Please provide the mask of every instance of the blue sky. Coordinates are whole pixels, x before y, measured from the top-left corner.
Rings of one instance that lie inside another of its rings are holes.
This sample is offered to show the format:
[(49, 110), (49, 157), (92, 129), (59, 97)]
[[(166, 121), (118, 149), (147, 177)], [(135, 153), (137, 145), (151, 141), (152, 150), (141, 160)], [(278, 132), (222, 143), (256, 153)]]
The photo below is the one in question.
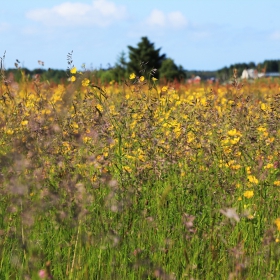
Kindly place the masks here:
[(50, 0), (45, 1), (33, 0), (10, 0), (1, 2), (0, 11), (0, 58), (6, 50), (5, 64), (6, 68), (14, 67), (14, 63), (17, 58), (24, 67), (31, 69), (40, 67), (38, 60), (44, 61), (44, 68), (67, 69), (67, 53), (73, 50), (73, 64), (79, 68), (84, 63), (89, 68), (107, 67), (114, 64), (122, 51), (128, 53), (127, 45), (136, 46), (142, 36), (146, 36), (164, 53), (186, 69), (191, 70), (216, 70), (234, 63), (245, 62), (261, 62), (267, 59), (280, 59), (280, 0), (263, 1), (257, 0), (143, 0)]

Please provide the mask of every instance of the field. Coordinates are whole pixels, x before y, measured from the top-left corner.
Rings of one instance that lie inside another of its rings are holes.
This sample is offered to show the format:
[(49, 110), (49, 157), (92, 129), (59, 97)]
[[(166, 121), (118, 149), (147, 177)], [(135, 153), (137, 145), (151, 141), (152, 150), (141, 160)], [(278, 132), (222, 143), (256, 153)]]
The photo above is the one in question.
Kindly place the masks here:
[(40, 77), (30, 80), (23, 75), (20, 83), (1, 80), (0, 125), (1, 132), (0, 145), (0, 279), (196, 279), (280, 279), (280, 86), (279, 80), (263, 79), (241, 85), (235, 73), (231, 84), (186, 84), (172, 83), (163, 85), (153, 78), (136, 77), (133, 73), (125, 83), (119, 84), (113, 81), (107, 85), (99, 84), (88, 72), (80, 73), (72, 67), (70, 81), (58, 85), (40, 81)]

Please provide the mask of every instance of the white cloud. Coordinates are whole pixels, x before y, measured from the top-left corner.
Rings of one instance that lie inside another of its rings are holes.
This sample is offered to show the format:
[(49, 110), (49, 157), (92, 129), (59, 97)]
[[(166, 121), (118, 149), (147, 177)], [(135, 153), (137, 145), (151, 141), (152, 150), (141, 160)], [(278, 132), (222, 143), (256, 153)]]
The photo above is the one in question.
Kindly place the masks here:
[(114, 3), (110, 1), (106, 0), (94, 0), (91, 5), (77, 2), (75, 3), (65, 2), (61, 4), (48, 9), (47, 8), (39, 9), (35, 9), (27, 12), (26, 17), (32, 20), (37, 21), (49, 26), (65, 26), (90, 25), (107, 26), (111, 24), (115, 21), (121, 20), (126, 17), (126, 8), (123, 6), (118, 6)]
[(180, 11), (176, 11), (168, 13), (165, 14), (164, 12), (156, 9), (154, 9), (146, 20), (146, 24), (153, 27), (172, 27), (176, 29), (181, 28), (182, 28), (188, 25), (188, 21)]
[(167, 15), (168, 20), (171, 25), (176, 28), (179, 28), (187, 26), (188, 23), (186, 19), (181, 12), (177, 11), (173, 12), (172, 12)]
[(148, 17), (147, 22), (149, 25), (153, 26), (157, 26), (164, 27), (166, 24), (166, 17), (164, 13), (162, 11), (158, 10), (153, 10), (150, 16)]
[(280, 40), (280, 31), (276, 31), (274, 32), (270, 35), (270, 38), (273, 40)]

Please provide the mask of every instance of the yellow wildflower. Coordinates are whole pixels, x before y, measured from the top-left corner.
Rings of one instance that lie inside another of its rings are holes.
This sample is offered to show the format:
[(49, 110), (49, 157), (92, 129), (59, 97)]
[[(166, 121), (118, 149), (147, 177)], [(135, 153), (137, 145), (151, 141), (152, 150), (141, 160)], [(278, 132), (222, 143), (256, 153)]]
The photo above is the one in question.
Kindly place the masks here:
[(101, 104), (97, 104), (96, 107), (100, 112), (103, 112), (104, 110), (102, 105)]
[(235, 129), (231, 129), (233, 130), (229, 130), (227, 134), (230, 136), (241, 136), (241, 133)]
[(275, 180), (273, 184), (276, 186), (280, 186), (280, 180), (277, 180), (276, 182)]
[(168, 88), (167, 86), (163, 86), (161, 90), (164, 92), (165, 92), (169, 89)]
[(274, 222), (277, 227), (277, 228), (280, 232), (280, 218), (277, 218)]
[(139, 78), (140, 82), (142, 82), (146, 79), (144, 78), (146, 77), (142, 76)]
[(136, 77), (135, 73), (131, 73), (133, 74), (130, 74), (129, 79), (131, 79), (131, 80), (136, 78)]
[(24, 126), (28, 124), (28, 120), (24, 120), (21, 122), (21, 126), (22, 125)]
[(72, 127), (76, 129), (80, 127), (79, 126), (76, 122), (73, 122), (72, 125)]
[(261, 103), (261, 110), (266, 111), (268, 110), (268, 105), (264, 103)]
[(71, 68), (70, 73), (72, 74), (76, 74), (77, 73), (77, 69), (78, 68), (75, 67)]
[(265, 168), (263, 169), (270, 169), (274, 167), (275, 166), (271, 163), (269, 163), (263, 167)]
[(243, 195), (244, 195), (244, 197), (248, 198), (252, 198), (254, 195), (254, 191), (245, 191)]
[(71, 76), (70, 81), (73, 82), (77, 79), (76, 78), (75, 76)]
[(154, 77), (153, 78), (152, 76), (152, 80), (155, 81), (158, 79)]
[(14, 131), (11, 129), (7, 129), (6, 132), (6, 134), (10, 135), (14, 134)]
[(247, 178), (248, 179), (250, 183), (258, 184), (259, 183), (258, 179), (254, 176), (252, 175), (248, 175)]
[(82, 86), (87, 87), (89, 85), (90, 81), (89, 79), (85, 78), (84, 80), (83, 78), (82, 85)]

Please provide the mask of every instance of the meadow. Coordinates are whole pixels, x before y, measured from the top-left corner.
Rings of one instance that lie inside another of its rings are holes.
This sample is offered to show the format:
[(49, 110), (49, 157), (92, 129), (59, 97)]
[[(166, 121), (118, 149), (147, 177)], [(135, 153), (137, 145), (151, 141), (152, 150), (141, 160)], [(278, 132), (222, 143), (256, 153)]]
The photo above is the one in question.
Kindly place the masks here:
[(75, 67), (69, 70), (70, 82), (55, 84), (40, 81), (40, 76), (30, 81), (23, 73), (20, 83), (8, 82), (3, 75), (0, 87), (0, 165), (0, 279), (196, 279), (280, 279), (280, 158), (280, 80), (262, 79), (253, 82), (239, 81), (235, 71), (231, 83), (224, 85), (217, 83), (184, 84), (176, 83), (162, 84), (153, 77), (136, 76), (133, 72), (123, 84), (112, 81), (108, 84), (101, 84), (88, 72), (79, 73)]

